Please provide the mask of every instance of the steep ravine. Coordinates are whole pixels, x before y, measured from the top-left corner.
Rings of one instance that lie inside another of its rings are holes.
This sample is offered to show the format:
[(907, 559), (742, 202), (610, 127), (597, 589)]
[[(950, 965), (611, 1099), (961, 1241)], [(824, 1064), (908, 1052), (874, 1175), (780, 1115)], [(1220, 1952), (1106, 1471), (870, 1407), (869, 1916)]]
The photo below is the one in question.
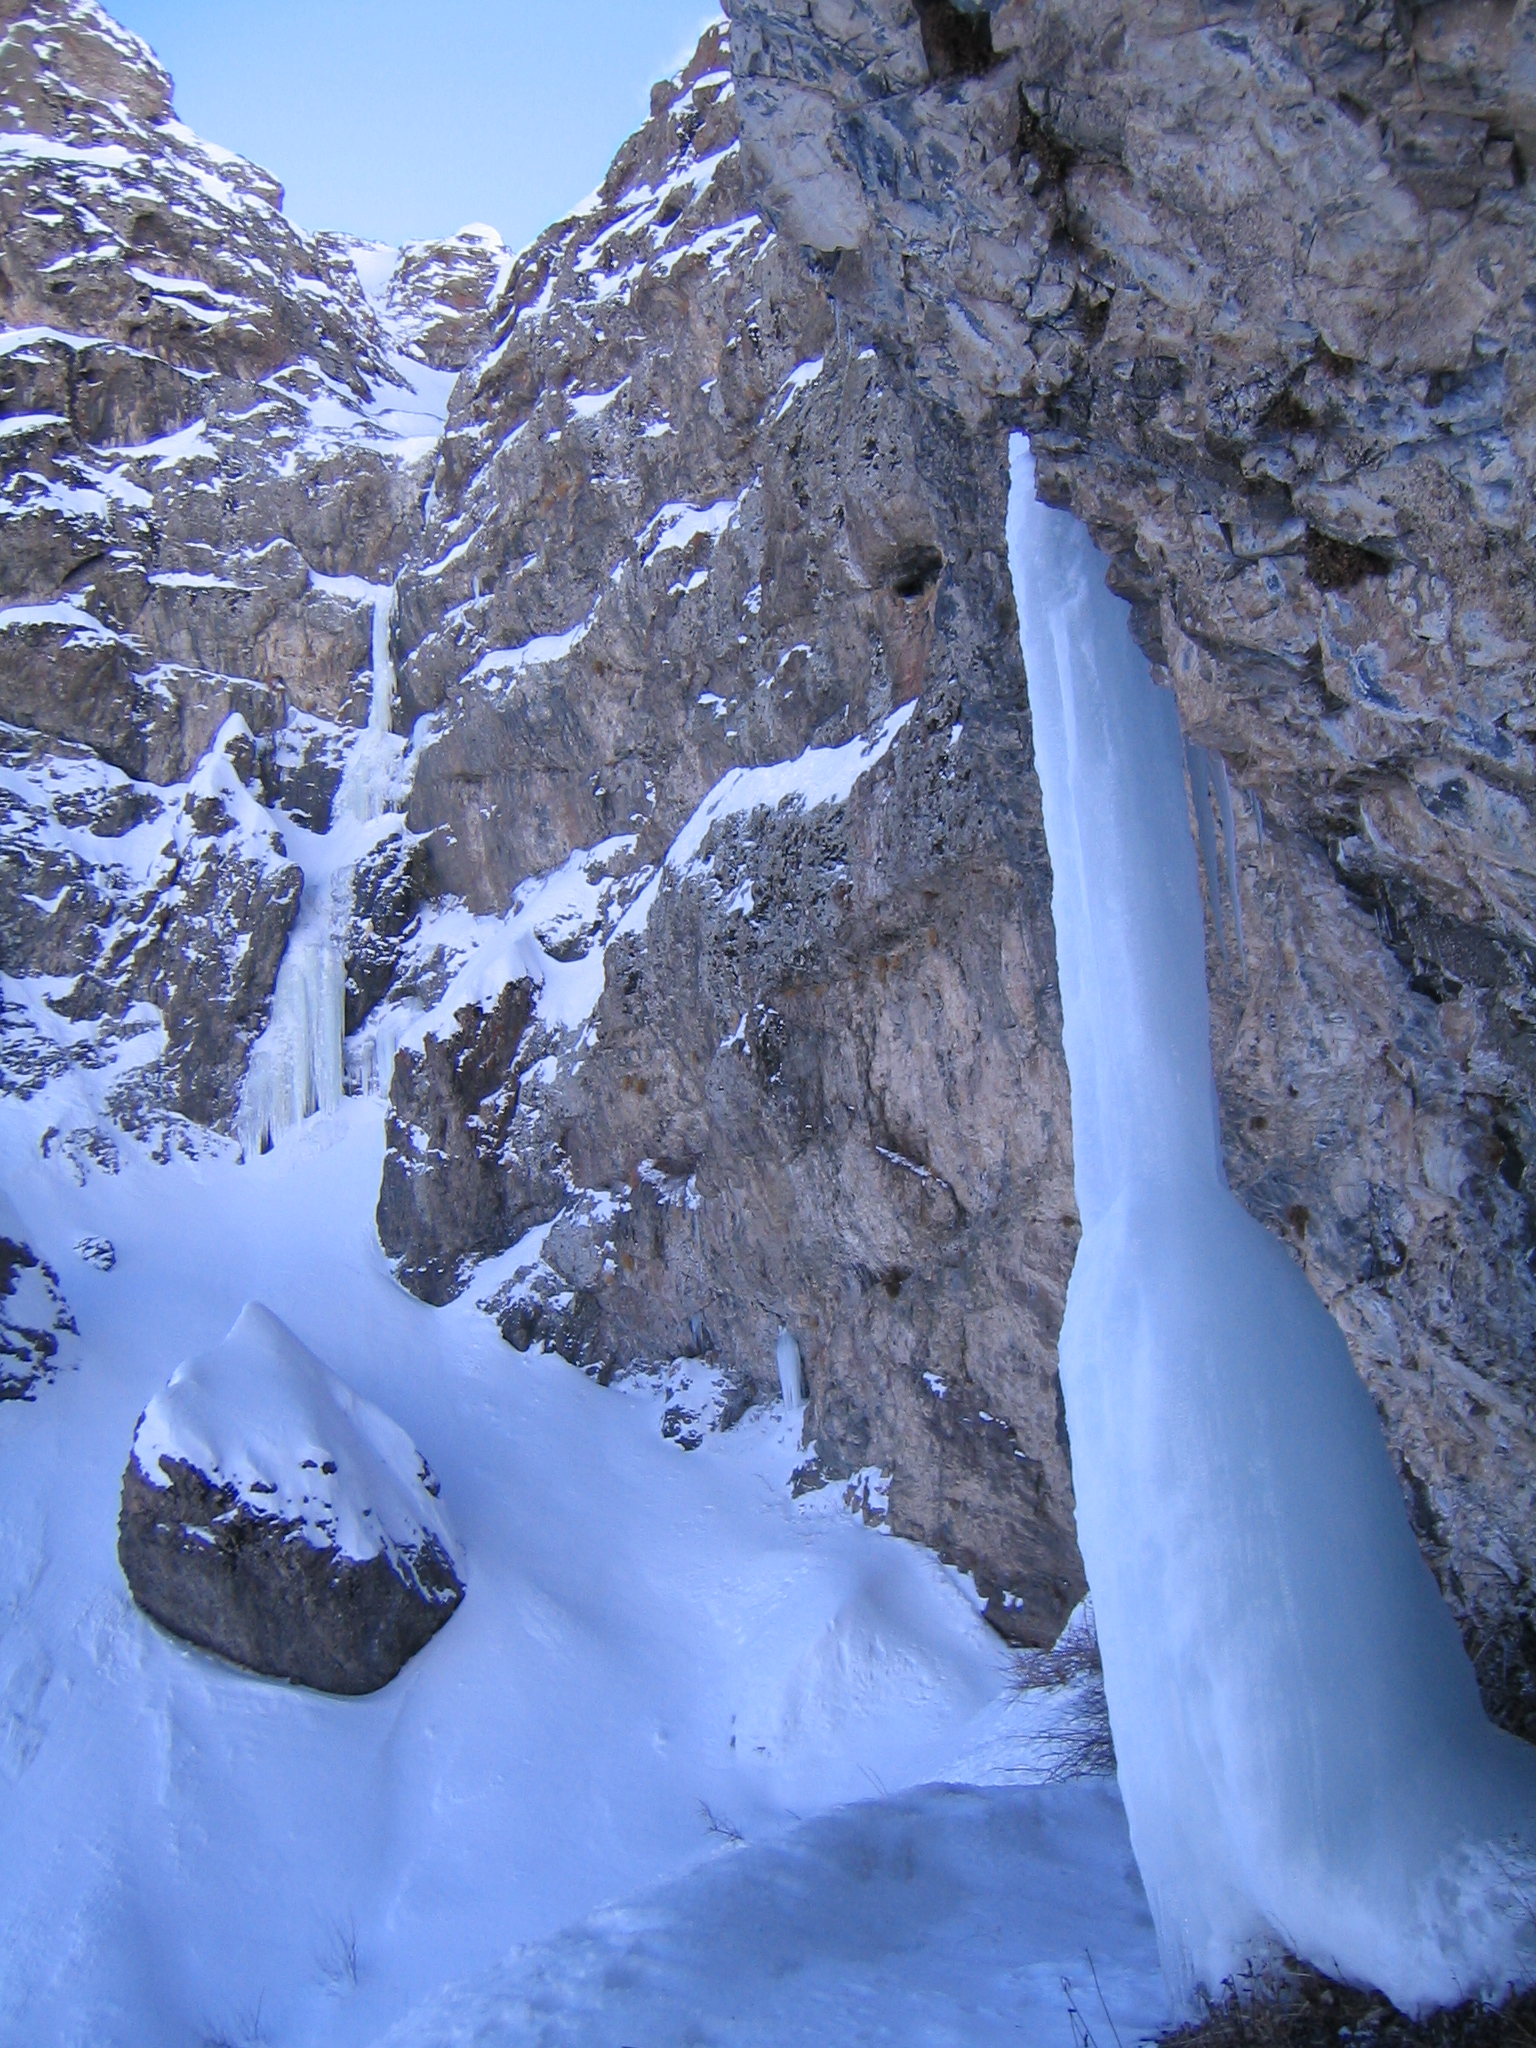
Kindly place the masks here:
[[(514, 1347), (544, 1341), (604, 1378), (641, 1364), (667, 1373), (678, 1442), (775, 1393), (778, 1330), (796, 1337), (809, 1389), (802, 1485), (828, 1481), (972, 1572), (1005, 1634), (1048, 1641), (1082, 1590), (1054, 1347), (1078, 1233), (1047, 861), (1003, 534), (1007, 429), (1029, 429), (1048, 493), (1087, 518), (1182, 714), (1208, 830), (1209, 962), (1228, 1175), (1338, 1314), (1385, 1421), (1417, 1529), (1507, 1720), (1529, 1717), (1536, 1573), (1531, 1068), (1530, 186), (1527, 10), (1043, 6), (741, 1), (654, 103), (593, 202), (512, 262), (483, 230), (397, 254), (291, 229), (273, 181), (179, 126), (163, 71), (88, 0), (0, 5), (3, 487), (0, 900), (4, 1086), (64, 1106), (43, 1142), (78, 1175), (110, 1171), (123, 1146), (229, 1146), (306, 877), (335, 874), (347, 1085), (391, 1095), (378, 1228), (403, 1283), (432, 1303), (473, 1289)], [(345, 768), (374, 745), (389, 773), (344, 864), (324, 842)]]

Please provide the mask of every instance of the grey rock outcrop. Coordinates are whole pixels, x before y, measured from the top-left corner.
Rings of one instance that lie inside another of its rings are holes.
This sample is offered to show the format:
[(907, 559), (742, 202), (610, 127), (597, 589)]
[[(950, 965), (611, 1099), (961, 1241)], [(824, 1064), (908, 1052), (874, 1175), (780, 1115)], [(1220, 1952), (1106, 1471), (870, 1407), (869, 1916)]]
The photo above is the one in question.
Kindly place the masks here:
[(461, 370), (485, 353), (489, 340), (492, 305), (498, 300), (513, 262), (495, 229), (476, 223), (445, 239), (407, 245), (398, 252), (386, 251), (391, 263), (383, 307), (395, 331), (408, 337), (414, 350), (433, 367)]
[(7, 1199), (0, 1194), (0, 1401), (35, 1399), (38, 1388), (52, 1380), (63, 1365), (74, 1364), (78, 1348), (78, 1329), (57, 1273), (31, 1246), (19, 1217)]
[(1088, 520), (1191, 740), (1223, 756), (1239, 789), (1233, 821), (1246, 944), (1242, 967), (1211, 944), (1215, 1050), (1231, 1180), (1255, 1213), (1286, 1240), (1342, 1323), (1386, 1425), (1420, 1537), (1469, 1636), (1490, 1701), (1514, 1721), (1536, 1714), (1536, 1417), (1532, 1157), (1533, 886), (1532, 337), (1536, 205), (1529, 182), (1536, 18), (1528, 7), (1120, 5), (1101, 0), (976, 5), (732, 0), (732, 38), (749, 169), (783, 234), (817, 252), (842, 314), (947, 407), (954, 433), (1000, 445), (1007, 426), (1029, 429), (1046, 493)]
[(249, 1670), (338, 1694), (370, 1693), (388, 1682), (450, 1618), (465, 1594), (461, 1569), (437, 1503), (438, 1483), (398, 1426), (331, 1376), (268, 1311), (252, 1304), (215, 1350), (182, 1366), (141, 1418), (123, 1479), (118, 1548), (122, 1568), (138, 1605), (175, 1635)]
[(528, 980), (509, 981), (492, 1006), (465, 1006), (452, 1037), (427, 1036), (421, 1051), (401, 1050), (392, 1071), (386, 1153), (377, 1212), (380, 1241), (398, 1261), (397, 1277), (420, 1298), (438, 1305), (462, 1293), (478, 1260), (514, 1244), (529, 1224), (548, 1220), (566, 1198), (560, 1174), (541, 1174), (540, 1150), (520, 1113), (521, 1076), (534, 1064), (542, 1036), (532, 1025), (535, 990)]

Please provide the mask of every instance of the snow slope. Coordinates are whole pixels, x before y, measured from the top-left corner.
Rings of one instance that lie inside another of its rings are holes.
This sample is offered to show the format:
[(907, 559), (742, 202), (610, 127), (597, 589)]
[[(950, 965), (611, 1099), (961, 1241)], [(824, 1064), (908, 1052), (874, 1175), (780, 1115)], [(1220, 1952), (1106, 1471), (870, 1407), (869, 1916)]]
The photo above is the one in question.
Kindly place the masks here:
[(725, 1842), (691, 1875), (594, 1915), (553, 1942), (524, 1950), (484, 1983), (461, 1988), (389, 2033), (386, 2048), (590, 2048), (620, 2040), (637, 2048), (781, 2048), (787, 2043), (889, 2043), (911, 2048), (991, 2048), (993, 2044), (1070, 2048), (1074, 2005), (1097, 2039), (1133, 2044), (1166, 2023), (1146, 1906), (1113, 1786), (1094, 1780), (1046, 1788), (929, 1787), (887, 1801), (859, 1803), (806, 1823), (775, 1844), (741, 1848)]
[[(509, 1350), (469, 1296), (434, 1312), (395, 1287), (373, 1233), (384, 1105), (356, 1098), (282, 1136), (269, 1154), (243, 1165), (227, 1155), (155, 1166), (130, 1149), (118, 1175), (91, 1174), (83, 1187), (39, 1150), (48, 1096), (0, 1106), (0, 1157), (38, 1249), (62, 1268), (81, 1329), (81, 1367), (0, 1418), (0, 1868), (0, 2043), (176, 2048), (208, 2039), (345, 2046), (374, 2040), (451, 1980), (482, 1979), (519, 1943), (547, 1941), (608, 1904), (704, 1865), (697, 1912), (676, 1894), (663, 1989), (674, 2005), (715, 1910), (712, 1814), (763, 1849), (825, 1808), (942, 1778), (995, 1777), (1027, 1758), (1031, 1707), (1009, 1695), (1010, 1656), (979, 1620), (969, 1582), (848, 1513), (835, 1490), (793, 1501), (786, 1485), (799, 1445), (776, 1407), (686, 1453), (660, 1438), (661, 1390), (640, 1380), (603, 1390), (559, 1360)], [(214, 1343), (257, 1295), (349, 1384), (395, 1417), (431, 1464), (467, 1561), (467, 1599), (449, 1627), (377, 1696), (334, 1700), (246, 1676), (164, 1636), (132, 1607), (115, 1560), (117, 1488), (138, 1415), (177, 1361)], [(116, 1266), (105, 1272), (70, 1250), (84, 1232), (114, 1242)], [(1129, 1966), (1154, 1971), (1150, 1929), (1126, 1920)], [(778, 1871), (834, 1853), (819, 1838), (786, 1846)], [(1124, 1888), (1124, 1840), (1108, 1830), (1103, 1867)], [(563, 1955), (585, 1955), (591, 1932), (571, 1935)]]

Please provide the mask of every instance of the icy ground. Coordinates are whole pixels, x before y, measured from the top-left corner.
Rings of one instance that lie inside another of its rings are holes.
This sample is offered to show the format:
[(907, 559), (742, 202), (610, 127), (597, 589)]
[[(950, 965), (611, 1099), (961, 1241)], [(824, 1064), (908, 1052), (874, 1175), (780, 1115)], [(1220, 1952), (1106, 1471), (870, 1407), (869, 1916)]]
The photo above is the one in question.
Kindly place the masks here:
[[(0, 1420), (0, 2044), (198, 2048), (198, 2044), (428, 2042), (894, 2041), (1072, 2043), (1063, 1977), (1095, 2012), (1091, 1956), (1125, 2048), (1164, 2016), (1154, 1943), (1115, 1792), (1104, 1780), (1028, 1790), (1042, 1705), (1012, 1693), (1010, 1656), (980, 1621), (968, 1581), (849, 1513), (836, 1488), (793, 1502), (786, 1483), (799, 1448), (777, 1405), (687, 1453), (660, 1437), (661, 1393), (644, 1381), (603, 1389), (559, 1360), (509, 1350), (469, 1293), (449, 1309), (428, 1310), (394, 1286), (373, 1233), (384, 1105), (368, 1097), (306, 1122), (251, 1165), (218, 1157), (74, 1178), (38, 1155), (37, 1102), (0, 1111), (4, 1177), (38, 1251), (59, 1268), (81, 1327), (81, 1365)], [(336, 1700), (243, 1675), (163, 1635), (132, 1607), (115, 1559), (117, 1492), (137, 1417), (179, 1361), (219, 1340), (250, 1297), (263, 1299), (336, 1373), (399, 1421), (432, 1464), (467, 1558), (467, 1601), (443, 1633), (380, 1695)], [(85, 1235), (113, 1241), (117, 1264), (105, 1272), (73, 1249)], [(944, 1780), (976, 1790), (910, 1792)]]

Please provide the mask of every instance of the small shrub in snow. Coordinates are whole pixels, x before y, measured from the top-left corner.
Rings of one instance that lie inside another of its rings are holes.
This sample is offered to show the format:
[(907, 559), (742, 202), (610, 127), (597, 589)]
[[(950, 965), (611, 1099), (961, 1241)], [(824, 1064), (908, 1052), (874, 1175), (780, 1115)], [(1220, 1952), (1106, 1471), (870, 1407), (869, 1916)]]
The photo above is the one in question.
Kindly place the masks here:
[(1164, 2037), (1159, 2048), (1536, 2048), (1536, 1993), (1528, 1992), (1501, 2002), (1469, 2001), (1415, 2020), (1406, 2016), (1379, 1993), (1342, 1984), (1289, 1959), (1269, 1974), (1251, 1973), (1238, 1982), (1228, 1981), (1219, 2000), (1206, 2000), (1204, 2016)]
[(1055, 1783), (1086, 1776), (1114, 1774), (1116, 1763), (1097, 1635), (1090, 1602), (1085, 1601), (1069, 1620), (1056, 1645), (1049, 1650), (1025, 1653), (1020, 1659), (1014, 1685), (1021, 1694), (1048, 1692), (1061, 1694), (1058, 1717), (1033, 1740), (1043, 1756), (1045, 1782)]

